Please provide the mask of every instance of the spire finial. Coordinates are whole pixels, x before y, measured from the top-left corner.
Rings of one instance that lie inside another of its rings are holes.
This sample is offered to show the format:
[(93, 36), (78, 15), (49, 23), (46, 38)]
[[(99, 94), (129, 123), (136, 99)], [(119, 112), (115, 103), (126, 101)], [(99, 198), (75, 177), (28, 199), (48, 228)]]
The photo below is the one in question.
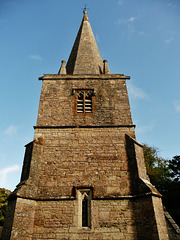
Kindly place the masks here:
[(86, 7), (88, 6), (87, 5), (86, 3), (84, 9), (83, 7), (83, 12), (84, 14), (87, 13), (87, 9), (90, 9)]
[(86, 7), (86, 3), (85, 6), (83, 9), (83, 15), (84, 13), (83, 20), (85, 21), (89, 21), (88, 18), (87, 13), (87, 9), (90, 9)]

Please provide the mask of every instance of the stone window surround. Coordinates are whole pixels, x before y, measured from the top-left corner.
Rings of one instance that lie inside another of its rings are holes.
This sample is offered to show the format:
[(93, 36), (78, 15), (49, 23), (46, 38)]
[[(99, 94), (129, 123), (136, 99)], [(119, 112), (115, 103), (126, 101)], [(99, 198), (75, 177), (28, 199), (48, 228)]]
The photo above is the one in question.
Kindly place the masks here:
[[(94, 104), (95, 100), (95, 96), (94, 89), (84, 88), (85, 89), (78, 88), (80, 89), (73, 89), (72, 92), (73, 97), (74, 95), (75, 101), (75, 115), (92, 115), (95, 111), (95, 106)], [(83, 112), (78, 112), (78, 98), (80, 95), (81, 93), (84, 97), (83, 102), (84, 107), (83, 108)], [(90, 96), (91, 98), (91, 112), (86, 112), (85, 109), (86, 111), (85, 102), (85, 96)]]
[[(91, 228), (91, 202), (93, 194), (92, 192), (92, 188), (76, 188), (76, 201), (77, 205), (75, 212), (76, 210), (75, 216), (76, 214), (75, 225), (79, 228)], [(88, 202), (87, 219), (87, 226), (83, 226), (82, 221), (82, 202), (85, 196)]]

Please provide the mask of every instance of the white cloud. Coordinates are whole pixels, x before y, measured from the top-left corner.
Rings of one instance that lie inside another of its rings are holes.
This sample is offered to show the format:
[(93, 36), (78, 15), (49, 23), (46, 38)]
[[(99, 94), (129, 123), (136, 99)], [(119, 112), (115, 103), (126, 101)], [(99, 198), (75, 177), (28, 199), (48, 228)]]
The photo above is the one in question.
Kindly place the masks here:
[(131, 23), (135, 21), (137, 18), (138, 17), (130, 17), (127, 21), (127, 22), (131, 22)]
[(175, 8), (176, 8), (176, 5), (172, 3), (168, 3), (168, 7)]
[(148, 97), (146, 93), (141, 89), (136, 87), (133, 85), (129, 83), (128, 86), (128, 91), (129, 95), (133, 97), (133, 98), (137, 98), (144, 99)]
[(40, 55), (31, 55), (28, 57), (34, 60), (40, 60), (41, 62), (42, 58)]
[(1, 170), (0, 171), (0, 187), (4, 187), (7, 183), (8, 174), (12, 173), (13, 172), (19, 171), (20, 170), (20, 166), (16, 165), (15, 165), (13, 166), (12, 166), (5, 168)]
[(131, 17), (129, 18), (120, 18), (114, 23), (120, 25), (120, 24), (124, 24), (128, 26), (129, 29), (132, 25), (132, 23), (136, 22), (134, 21), (136, 20), (140, 17)]
[(124, 0), (119, 0), (118, 3), (118, 5), (122, 6), (121, 5), (123, 4)]
[(97, 42), (100, 42), (100, 39), (98, 34), (96, 33), (95, 37)]
[(148, 133), (146, 132), (151, 132), (153, 130), (154, 126), (153, 124), (149, 124), (151, 125), (137, 126), (136, 129), (136, 133), (141, 134)]
[(180, 112), (180, 102), (176, 101), (174, 104), (176, 112)]
[(4, 133), (9, 136), (13, 136), (17, 134), (17, 131), (18, 127), (13, 125), (10, 125), (5, 131)]
[(168, 44), (172, 42), (174, 38), (172, 37), (170, 38), (166, 40), (165, 39), (165, 44)]

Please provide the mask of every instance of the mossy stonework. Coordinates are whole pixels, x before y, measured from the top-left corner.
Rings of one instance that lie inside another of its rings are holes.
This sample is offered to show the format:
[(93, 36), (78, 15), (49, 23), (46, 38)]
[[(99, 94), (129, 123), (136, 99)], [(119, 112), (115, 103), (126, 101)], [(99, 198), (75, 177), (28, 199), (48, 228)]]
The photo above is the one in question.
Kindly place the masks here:
[(67, 64), (63, 60), (58, 74), (46, 74), (39, 79), (43, 81), (38, 113), (37, 123), (34, 127), (34, 140), (26, 145), (26, 149), (20, 182), (9, 198), (9, 202), (5, 224), (3, 230), (2, 240), (44, 240), (48, 239), (69, 240), (123, 239), (130, 240), (169, 240), (160, 193), (152, 186), (146, 173), (142, 145), (135, 139), (135, 127), (132, 122), (127, 90), (125, 81), (131, 78), (122, 74), (111, 74), (106, 60), (102, 61), (86, 12), (84, 10), (84, 16)]

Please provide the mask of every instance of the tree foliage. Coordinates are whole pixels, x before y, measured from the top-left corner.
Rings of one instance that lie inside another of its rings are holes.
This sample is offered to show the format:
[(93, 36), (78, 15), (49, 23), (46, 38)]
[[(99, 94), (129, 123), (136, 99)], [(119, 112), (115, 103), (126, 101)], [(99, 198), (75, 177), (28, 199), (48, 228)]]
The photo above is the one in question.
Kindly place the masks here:
[(173, 157), (172, 160), (169, 161), (170, 177), (171, 177), (173, 181), (178, 182), (180, 181), (180, 154), (178, 157), (177, 155)]
[(154, 185), (163, 196), (162, 200), (164, 205), (177, 223), (178, 224), (180, 225), (180, 204), (179, 206), (180, 200), (180, 155), (176, 156), (174, 156), (171, 161), (170, 159), (169, 161), (158, 156), (158, 149), (154, 147), (149, 146), (146, 144), (144, 144), (144, 156), (147, 170), (147, 174), (149, 175), (151, 183)]
[(6, 208), (8, 203), (7, 199), (11, 192), (11, 191), (4, 188), (0, 188), (0, 226), (3, 226), (5, 218)]
[(170, 172), (168, 164), (168, 161), (158, 156), (158, 152), (159, 152), (158, 148), (148, 146), (147, 144), (144, 144), (144, 155), (147, 172), (147, 173), (149, 176), (152, 184), (155, 185), (158, 190), (162, 193), (164, 193), (165, 190), (166, 192), (166, 188), (165, 188), (167, 181), (169, 181), (170, 176)]

